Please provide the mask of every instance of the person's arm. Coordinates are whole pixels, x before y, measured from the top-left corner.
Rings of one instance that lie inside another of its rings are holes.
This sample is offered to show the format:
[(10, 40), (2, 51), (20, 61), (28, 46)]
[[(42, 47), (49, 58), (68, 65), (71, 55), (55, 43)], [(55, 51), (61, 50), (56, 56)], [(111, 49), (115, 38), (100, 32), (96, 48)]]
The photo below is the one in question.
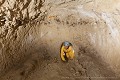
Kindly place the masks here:
[(61, 47), (61, 51), (60, 55), (62, 60), (65, 61), (66, 61), (64, 57), (64, 54), (65, 56), (63, 49), (64, 51), (64, 46)]
[(72, 51), (72, 47), (70, 46), (67, 50), (68, 53)]
[(69, 55), (72, 60), (74, 57), (75, 57), (73, 47), (71, 45), (68, 50)]

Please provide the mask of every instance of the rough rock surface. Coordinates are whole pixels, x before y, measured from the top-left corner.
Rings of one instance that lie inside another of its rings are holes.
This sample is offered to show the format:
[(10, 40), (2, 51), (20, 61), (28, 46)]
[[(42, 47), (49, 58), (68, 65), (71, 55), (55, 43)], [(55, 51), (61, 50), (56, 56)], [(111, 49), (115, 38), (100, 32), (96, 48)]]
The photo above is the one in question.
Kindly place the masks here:
[[(107, 1), (99, 0), (0, 0), (0, 76), (0, 80), (68, 80), (118, 80), (120, 79), (119, 75), (120, 71), (120, 60), (119, 58), (120, 54), (119, 50), (120, 44), (119, 20), (120, 14), (119, 6), (120, 2), (119, 0), (111, 0)], [(62, 63), (59, 57), (59, 51), (61, 43), (67, 40), (73, 43), (76, 55), (76, 59), (67, 63)]]

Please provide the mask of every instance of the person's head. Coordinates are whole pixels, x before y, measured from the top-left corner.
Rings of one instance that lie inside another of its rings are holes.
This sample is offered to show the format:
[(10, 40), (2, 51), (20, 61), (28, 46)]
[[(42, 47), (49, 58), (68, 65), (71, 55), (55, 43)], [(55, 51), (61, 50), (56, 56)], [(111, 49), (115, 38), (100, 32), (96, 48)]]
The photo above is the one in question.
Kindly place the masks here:
[(70, 43), (66, 41), (65, 43), (64, 41), (64, 45), (65, 49), (68, 49), (70, 45)]
[(70, 47), (68, 46), (64, 46), (65, 49), (68, 49)]

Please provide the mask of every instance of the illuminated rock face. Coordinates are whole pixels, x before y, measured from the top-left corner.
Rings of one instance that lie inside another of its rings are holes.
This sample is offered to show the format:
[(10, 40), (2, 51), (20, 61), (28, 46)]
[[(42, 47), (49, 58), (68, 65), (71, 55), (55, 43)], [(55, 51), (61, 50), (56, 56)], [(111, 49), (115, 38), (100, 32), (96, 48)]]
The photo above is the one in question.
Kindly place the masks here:
[(99, 56), (104, 62), (108, 63), (113, 70), (117, 72), (120, 72), (120, 58), (119, 60), (120, 54), (119, 50), (120, 46), (120, 30), (119, 26), (120, 20), (119, 21), (120, 15), (120, 9), (119, 11), (120, 5), (119, 7), (120, 1), (118, 0), (111, 0), (107, 1), (99, 0), (0, 0), (0, 73), (3, 74), (11, 68), (23, 63), (25, 60), (26, 62), (27, 57), (34, 54), (35, 53), (37, 53), (42, 56), (44, 52), (43, 51), (43, 50), (47, 50), (49, 55), (53, 58), (55, 57), (59, 59), (59, 48), (62, 42), (67, 40), (72, 42), (75, 48), (77, 58), (79, 50), (82, 51), (80, 54), (84, 52), (84, 49), (88, 54), (93, 55)]

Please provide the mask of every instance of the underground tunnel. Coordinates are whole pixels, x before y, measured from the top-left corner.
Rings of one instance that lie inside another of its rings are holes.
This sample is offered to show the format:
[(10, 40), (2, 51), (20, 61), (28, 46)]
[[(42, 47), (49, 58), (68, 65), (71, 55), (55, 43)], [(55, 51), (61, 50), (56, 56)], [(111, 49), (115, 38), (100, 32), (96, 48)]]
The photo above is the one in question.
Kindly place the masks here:
[[(0, 0), (0, 80), (119, 80), (120, 78), (120, 58), (119, 60), (120, 54), (119, 50), (120, 44), (120, 34), (119, 29), (120, 31), (119, 25), (120, 19), (119, 21), (120, 13), (119, 7), (120, 1), (118, 0), (111, 0), (107, 1), (99, 0)], [(67, 63), (62, 62), (60, 58), (60, 47), (62, 42), (69, 41), (73, 44), (73, 47), (75, 52), (75, 56), (74, 60), (71, 60)]]

